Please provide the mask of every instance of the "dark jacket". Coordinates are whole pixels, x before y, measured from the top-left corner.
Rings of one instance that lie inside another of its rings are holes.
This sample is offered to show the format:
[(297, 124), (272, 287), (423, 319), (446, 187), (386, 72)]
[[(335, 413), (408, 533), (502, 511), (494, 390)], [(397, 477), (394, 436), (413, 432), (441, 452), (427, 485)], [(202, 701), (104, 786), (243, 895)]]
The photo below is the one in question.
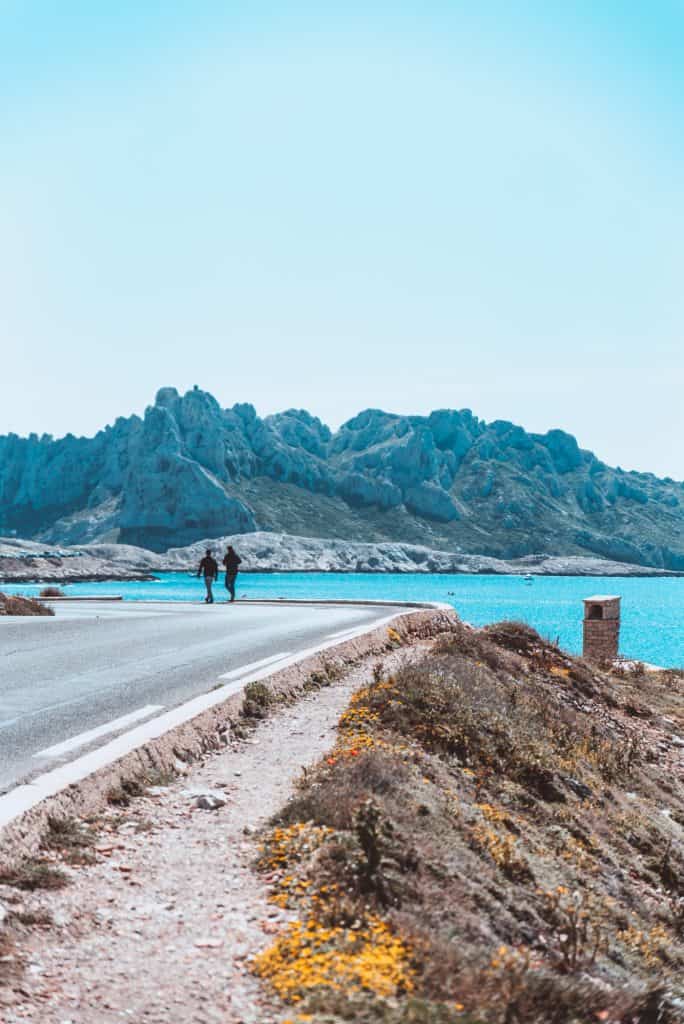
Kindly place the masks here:
[(235, 551), (226, 554), (223, 560), (223, 564), (225, 567), (227, 575), (234, 575), (238, 573), (238, 568), (242, 561)]
[(204, 575), (204, 577), (217, 578), (219, 570), (216, 560), (211, 556), (206, 556), (201, 560), (197, 576)]

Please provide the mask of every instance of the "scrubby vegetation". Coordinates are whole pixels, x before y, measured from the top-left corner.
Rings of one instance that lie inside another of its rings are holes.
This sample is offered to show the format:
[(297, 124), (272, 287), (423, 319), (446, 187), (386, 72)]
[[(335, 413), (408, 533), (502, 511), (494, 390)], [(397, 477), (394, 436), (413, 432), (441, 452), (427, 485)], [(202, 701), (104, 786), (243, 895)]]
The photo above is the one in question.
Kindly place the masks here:
[(92, 850), (95, 843), (95, 833), (81, 822), (73, 818), (60, 818), (48, 816), (47, 829), (41, 844), (42, 849), (58, 855), (67, 863), (76, 865), (92, 863), (95, 859)]
[(291, 1009), (291, 1021), (417, 1024), (669, 1024), (684, 1021), (684, 794), (681, 738), (684, 733), (684, 672), (607, 674), (569, 657), (520, 624), (506, 622), (477, 632), (459, 626), (419, 661), (411, 661), (391, 676), (378, 664), (372, 683), (356, 693), (340, 719), (336, 746), (314, 770), (307, 770), (296, 793), (264, 837), (258, 866), (270, 881), (272, 902), (294, 912), (290, 923), (251, 967)]
[(65, 596), (64, 592), (59, 586), (50, 585), (42, 588), (39, 595), (42, 598), (60, 598)]
[(67, 883), (67, 878), (63, 871), (53, 865), (46, 857), (39, 856), (32, 858), (27, 858), (18, 866), (11, 868), (0, 868), (0, 885), (14, 887), (26, 891), (32, 891), (40, 889), (56, 889), (64, 887)]
[(54, 610), (40, 601), (22, 596), (6, 594), (0, 592), (0, 615), (17, 616), (50, 616), (54, 615)]
[(261, 718), (266, 717), (269, 708), (274, 700), (274, 696), (270, 688), (264, 683), (260, 681), (253, 681), (247, 683), (244, 689), (244, 700), (242, 710), (242, 715), (246, 718)]

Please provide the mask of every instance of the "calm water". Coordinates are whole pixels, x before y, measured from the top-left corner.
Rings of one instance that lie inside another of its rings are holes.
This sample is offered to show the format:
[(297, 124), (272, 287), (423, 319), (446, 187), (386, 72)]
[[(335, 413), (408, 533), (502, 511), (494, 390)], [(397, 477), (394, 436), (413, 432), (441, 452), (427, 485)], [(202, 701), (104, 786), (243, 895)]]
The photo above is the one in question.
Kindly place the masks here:
[[(492, 576), (402, 574), (368, 575), (364, 574), (285, 573), (281, 574), (242, 574), (238, 579), (238, 597), (258, 598), (356, 599), (438, 601), (451, 603), (463, 619), (477, 625), (507, 619), (525, 620), (546, 637), (558, 641), (566, 649), (577, 654), (581, 649), (582, 598), (597, 594), (618, 594), (622, 596), (621, 652), (626, 656), (670, 667), (684, 667), (684, 577), (667, 579), (539, 577), (528, 585), (518, 576)], [(183, 573), (168, 573), (155, 582), (71, 584), (63, 589), (71, 596), (121, 593), (128, 600), (202, 600), (203, 581)], [(31, 594), (39, 591), (39, 586), (21, 585), (2, 589)], [(223, 598), (223, 586), (217, 586), (217, 593)]]

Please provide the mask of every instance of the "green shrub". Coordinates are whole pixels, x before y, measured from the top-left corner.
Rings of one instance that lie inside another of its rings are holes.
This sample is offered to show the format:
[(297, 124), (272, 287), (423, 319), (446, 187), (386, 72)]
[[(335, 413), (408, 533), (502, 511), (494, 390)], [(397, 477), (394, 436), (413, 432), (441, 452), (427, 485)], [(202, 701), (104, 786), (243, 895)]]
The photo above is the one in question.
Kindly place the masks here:
[(246, 684), (244, 691), (244, 698), (242, 710), (243, 717), (252, 718), (265, 718), (267, 710), (273, 700), (273, 694), (269, 687), (264, 683), (260, 681), (253, 681)]

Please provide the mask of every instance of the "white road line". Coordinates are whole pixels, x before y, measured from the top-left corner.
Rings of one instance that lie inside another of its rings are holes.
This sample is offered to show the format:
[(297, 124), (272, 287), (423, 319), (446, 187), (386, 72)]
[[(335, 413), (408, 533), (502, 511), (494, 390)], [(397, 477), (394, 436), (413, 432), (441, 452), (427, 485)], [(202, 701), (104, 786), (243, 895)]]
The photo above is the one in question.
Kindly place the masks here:
[(355, 632), (360, 627), (356, 627), (350, 628), (336, 632), (331, 633), (327, 635), (326, 639), (339, 639), (348, 635)]
[(223, 674), (218, 677), (220, 679), (230, 680), (239, 678), (254, 671), (262, 668), (267, 665), (270, 665), (287, 657), (294, 652), (286, 651), (239, 667)]
[(366, 628), (363, 626), (359, 626), (341, 632), (330, 634), (328, 635), (327, 639), (335, 640), (337, 644), (364, 634)]
[[(0, 796), (0, 829), (47, 798), (78, 782), (136, 749), (197, 716), (208, 709), (222, 703), (230, 696), (242, 690), (243, 680), (230, 682), (208, 693), (192, 699), (180, 706), (134, 728), (93, 751), (48, 772), (30, 782), (18, 786)], [(337, 642), (328, 640), (312, 647), (284, 657), (284, 664), (278, 664), (278, 671), (307, 657), (335, 646)], [(388, 624), (403, 613), (396, 612), (366, 625), (364, 631), (371, 632)], [(273, 670), (269, 665), (258, 670), (252, 678), (259, 679), (267, 678)], [(250, 672), (250, 666), (243, 666), (238, 672)], [(440, 607), (435, 603), (430, 607)]]
[(125, 715), (45, 749), (35, 754), (33, 758), (56, 758), (85, 745), (100, 737), (128, 726), (163, 709), (162, 705), (147, 705)]
[[(47, 798), (80, 781), (99, 769), (117, 760), (151, 740), (188, 721), (210, 708), (222, 703), (228, 697), (242, 690), (243, 685), (241, 681), (227, 683), (216, 690), (192, 699), (179, 707), (155, 717), (111, 740), (103, 746), (49, 771), (30, 782), (16, 787), (0, 797), (0, 829), (20, 815)], [(265, 678), (271, 670), (267, 666), (258, 673)]]

